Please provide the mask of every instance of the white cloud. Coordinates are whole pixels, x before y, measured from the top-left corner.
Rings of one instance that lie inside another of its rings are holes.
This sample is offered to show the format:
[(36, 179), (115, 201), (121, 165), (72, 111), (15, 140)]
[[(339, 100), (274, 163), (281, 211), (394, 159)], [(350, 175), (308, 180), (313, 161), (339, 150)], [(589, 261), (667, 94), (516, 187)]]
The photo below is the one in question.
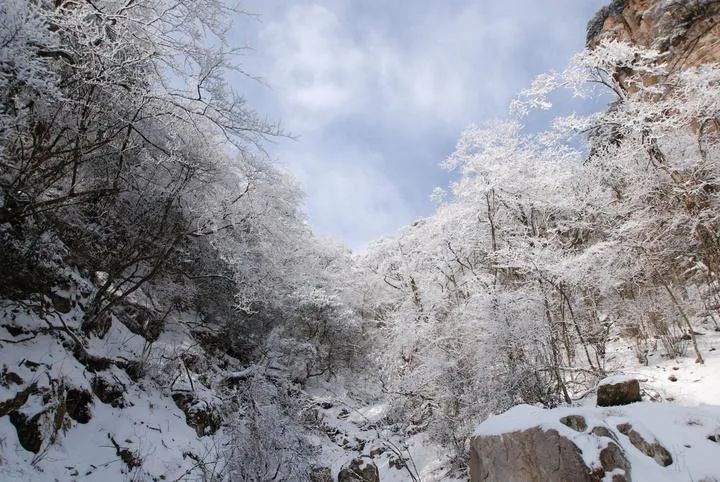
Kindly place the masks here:
[(604, 0), (568, 0), (495, 2), (490, 0), (465, 0), (394, 2), (383, 0), (298, 0), (243, 0), (249, 9), (263, 15), (263, 21), (252, 33), (258, 53), (246, 66), (251, 73), (263, 75), (272, 88), (248, 99), (261, 111), (281, 120), (288, 131), (300, 136), (301, 143), (279, 143), (270, 150), (301, 179), (306, 189), (308, 214), (316, 230), (358, 247), (374, 237), (389, 234), (432, 209), (427, 197), (444, 175), (436, 165), (449, 154), (461, 129), (468, 124), (503, 115), (510, 98), (536, 75), (550, 68), (561, 68), (573, 51), (582, 47), (585, 23)]
[(295, 5), (287, 10), (283, 18), (268, 25), (261, 34), (262, 43), (268, 45), (273, 58), (270, 77), (272, 84), (284, 103), (287, 113), (304, 120), (309, 117), (323, 119), (326, 115), (331, 116), (343, 111), (355, 101), (354, 97), (362, 87), (363, 81), (360, 77), (367, 62), (363, 51), (356, 48), (343, 37), (343, 31), (339, 18), (322, 5)]
[[(281, 18), (268, 24), (261, 34), (264, 45), (268, 45), (273, 58), (270, 80), (292, 121), (305, 127), (321, 128), (335, 118), (361, 114), (393, 121), (399, 115), (433, 116), (450, 123), (465, 123), (482, 95), (495, 92), (500, 99), (508, 96), (506, 83), (499, 80), (502, 71), (501, 52), (508, 52), (517, 36), (517, 25), (507, 21), (487, 22), (478, 8), (469, 8), (439, 17), (430, 14), (425, 18), (416, 19), (422, 32), (410, 43), (403, 43), (390, 32), (367, 28), (362, 34), (352, 35), (348, 26), (353, 19), (340, 17), (340, 13), (318, 3), (291, 6)], [(477, 64), (477, 58), (489, 59), (485, 64)]]
[(408, 220), (412, 218), (413, 213), (394, 182), (387, 178), (385, 174), (374, 166), (384, 164), (377, 153), (356, 151), (350, 149), (335, 153), (311, 151), (297, 147), (284, 151), (283, 157), (308, 194), (306, 201), (311, 223), (319, 234), (331, 236), (345, 240), (355, 249), (363, 247), (368, 241), (395, 231), (398, 226), (398, 219)]

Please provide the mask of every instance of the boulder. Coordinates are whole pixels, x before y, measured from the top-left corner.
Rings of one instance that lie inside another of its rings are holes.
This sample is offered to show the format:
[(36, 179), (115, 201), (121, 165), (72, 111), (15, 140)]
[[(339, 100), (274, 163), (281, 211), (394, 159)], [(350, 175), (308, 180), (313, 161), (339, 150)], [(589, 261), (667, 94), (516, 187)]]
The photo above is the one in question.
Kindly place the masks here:
[(558, 407), (550, 409), (527, 405), (518, 405), (501, 414), (489, 417), (477, 427), (470, 441), (470, 470), (471, 482), (505, 482), (576, 481), (631, 482), (632, 478), (639, 480), (655, 480), (660, 473), (675, 474), (683, 480), (717, 480), (717, 469), (708, 458), (708, 450), (713, 451), (711, 443), (720, 440), (716, 429), (720, 406), (684, 407), (665, 403), (639, 402), (609, 409), (602, 407)]
[(614, 442), (618, 442), (616, 435), (612, 432), (606, 427), (602, 426), (596, 426), (591, 430), (591, 434), (600, 437), (608, 438), (614, 441)]
[(198, 398), (195, 394), (188, 392), (174, 392), (172, 397), (176, 404), (186, 415), (186, 423), (195, 429), (198, 436), (212, 435), (220, 428), (222, 419), (217, 406), (209, 401)]
[(18, 440), (21, 446), (26, 450), (34, 453), (38, 453), (43, 443), (43, 434), (41, 416), (42, 418), (42, 412), (31, 416), (19, 411), (14, 411), (9, 413), (9, 417), (10, 421), (15, 428), (17, 433)]
[(588, 468), (583, 460), (580, 450), (573, 442), (561, 435), (557, 430), (551, 429), (546, 431), (534, 426), (534, 428), (497, 435), (478, 435), (472, 438), (470, 444), (470, 476), (472, 482), (595, 482), (602, 480)]
[(91, 385), (94, 393), (103, 403), (108, 404), (115, 408), (124, 408), (126, 405), (124, 397), (125, 388), (120, 381), (113, 377), (98, 375), (92, 379)]
[(606, 447), (601, 450), (600, 455), (600, 461), (602, 468), (605, 472), (612, 472), (618, 469), (623, 470), (625, 475), (615, 474), (612, 480), (614, 482), (631, 482), (631, 470), (630, 464), (622, 450), (615, 442), (609, 442)]
[(378, 482), (380, 481), (378, 468), (369, 457), (361, 457), (352, 460), (352, 461), (341, 469), (338, 476), (338, 482)]
[(92, 416), (91, 407), (93, 403), (93, 394), (81, 388), (69, 387), (66, 392), (65, 402), (67, 413), (71, 418), (79, 423), (84, 424), (88, 423)]
[(576, 431), (580, 432), (584, 432), (587, 428), (587, 424), (585, 418), (580, 415), (570, 415), (560, 418), (560, 422)]
[(638, 379), (623, 377), (611, 377), (600, 382), (597, 391), (597, 406), (603, 407), (625, 405), (632, 403), (641, 401), (640, 387)]
[(658, 465), (665, 467), (673, 463), (673, 458), (669, 451), (658, 442), (656, 441), (649, 443), (638, 431), (634, 430), (630, 423), (624, 423), (617, 426), (618, 431), (627, 436), (632, 445), (649, 457), (655, 460)]
[(311, 482), (333, 482), (332, 472), (329, 467), (316, 466), (311, 468), (309, 478)]
[(164, 317), (153, 310), (142, 305), (125, 300), (125, 301), (113, 307), (112, 312), (116, 317), (128, 330), (137, 335), (144, 337), (147, 341), (152, 342), (156, 340), (162, 331), (164, 323)]
[(54, 292), (50, 292), (49, 296), (52, 305), (55, 310), (63, 314), (68, 314), (72, 310), (74, 302), (70, 299), (64, 296)]

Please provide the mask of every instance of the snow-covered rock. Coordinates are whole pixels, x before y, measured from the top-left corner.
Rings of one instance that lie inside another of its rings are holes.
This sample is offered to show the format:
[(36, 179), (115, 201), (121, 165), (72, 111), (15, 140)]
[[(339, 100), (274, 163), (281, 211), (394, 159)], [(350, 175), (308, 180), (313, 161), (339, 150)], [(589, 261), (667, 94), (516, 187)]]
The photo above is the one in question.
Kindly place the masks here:
[(532, 480), (555, 481), (571, 480), (584, 481), (682, 481), (715, 480), (720, 472), (719, 446), (713, 439), (720, 428), (720, 406), (683, 407), (662, 403), (640, 402), (620, 407), (567, 407), (545, 409), (524, 405), (516, 406), (503, 414), (491, 418), (479, 425), (471, 442), (471, 456), (470, 467), (472, 481), (523, 481)]
[(639, 381), (635, 378), (625, 375), (617, 375), (605, 379), (600, 382), (597, 389), (597, 405), (603, 407), (623, 405), (641, 401), (641, 397)]
[(371, 459), (366, 457), (361, 457), (354, 459), (345, 467), (340, 472), (338, 478), (338, 482), (380, 482), (378, 469)]

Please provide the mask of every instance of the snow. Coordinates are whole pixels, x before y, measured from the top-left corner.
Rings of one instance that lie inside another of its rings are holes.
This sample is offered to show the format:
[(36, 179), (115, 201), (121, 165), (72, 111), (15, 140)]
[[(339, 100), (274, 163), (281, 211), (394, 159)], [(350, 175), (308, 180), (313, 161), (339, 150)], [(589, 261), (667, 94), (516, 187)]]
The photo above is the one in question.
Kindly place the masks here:
[[(617, 407), (596, 407), (593, 396), (582, 400), (580, 406), (566, 406), (550, 409), (527, 405), (518, 405), (502, 414), (489, 418), (476, 428), (474, 436), (496, 436), (537, 427), (546, 430), (554, 429), (577, 445), (588, 467), (599, 467), (599, 453), (611, 440), (589, 434), (594, 427), (602, 426), (614, 433), (630, 462), (633, 480), (666, 482), (675, 481), (712, 481), (720, 478), (720, 443), (708, 439), (720, 432), (720, 353), (714, 348), (720, 344), (720, 333), (708, 330), (698, 337), (705, 364), (696, 364), (692, 355), (671, 359), (657, 353), (651, 354), (655, 360), (647, 366), (640, 364), (626, 341), (617, 338), (609, 349), (608, 359), (615, 366), (622, 367), (622, 371), (600, 381), (599, 385), (620, 383), (632, 379), (638, 379), (646, 400), (653, 399), (657, 401), (645, 401)], [(661, 466), (630, 443), (629, 438), (618, 431), (617, 426), (628, 422), (649, 443), (658, 442), (672, 454), (673, 463), (666, 467)], [(561, 423), (560, 418), (570, 415), (579, 415), (585, 418), (588, 428), (585, 432), (578, 432)]]
[[(325, 382), (318, 382), (307, 388), (307, 394), (315, 399), (318, 405), (323, 404), (330, 407), (326, 409), (319, 408), (322, 422), (331, 429), (338, 429), (339, 435), (329, 437), (334, 443), (328, 444), (326, 437), (320, 436), (315, 439), (322, 451), (319, 459), (332, 470), (333, 477), (337, 477), (341, 469), (354, 458), (363, 456), (369, 462), (371, 453), (376, 453), (371, 459), (378, 469), (381, 482), (405, 482), (412, 479), (408, 471), (424, 482), (452, 482), (458, 480), (448, 475), (448, 450), (430, 440), (426, 433), (407, 435), (390, 430), (383, 425), (383, 419), (389, 415), (390, 406), (382, 400), (375, 402), (363, 400), (363, 396), (347, 388), (357, 386), (367, 391), (375, 382), (368, 380), (366, 373), (353, 380), (337, 380), (331, 383)], [(405, 462), (407, 468), (394, 462), (401, 457)], [(382, 450), (383, 454), (377, 455), (378, 449)], [(349, 444), (343, 447), (344, 440)], [(356, 444), (361, 440), (365, 444)]]
[[(115, 408), (95, 398), (91, 407), (92, 419), (86, 424), (74, 422), (65, 428), (55, 444), (45, 445), (38, 454), (27, 451), (19, 443), (15, 428), (6, 416), (0, 419), (0, 480), (7, 481), (48, 480), (72, 480), (95, 481), (122, 480), (158, 480), (161, 476), (171, 480), (193, 472), (196, 462), (184, 454), (191, 453), (211, 460), (223, 440), (222, 430), (212, 438), (197, 436), (194, 429), (186, 424), (185, 416), (168, 395), (148, 380), (136, 384), (121, 370), (116, 368), (95, 374), (79, 363), (56, 338), (48, 334), (41, 334), (30, 340), (19, 343), (2, 343), (2, 364), (10, 371), (19, 375), (26, 384), (35, 383), (40, 387), (50, 388), (52, 384), (61, 381), (66, 385), (91, 391), (90, 380), (97, 375), (116, 379), (125, 386), (125, 408)], [(143, 348), (140, 339), (115, 320), (111, 329), (103, 340), (95, 339), (86, 350), (108, 356), (123, 355), (128, 358)], [(118, 455), (110, 436), (122, 448), (128, 449), (142, 461), (142, 466), (134, 469), (128, 468)], [(14, 326), (39, 327), (38, 320), (25, 312), (15, 313)], [(35, 414), (44, 404), (40, 397), (32, 397), (22, 411)], [(20, 390), (15, 385), (0, 386), (0, 401), (11, 398)], [(13, 339), (6, 329), (0, 329), (0, 338)], [(73, 323), (73, 315), (67, 317), (68, 324)], [(11, 316), (4, 311), (6, 319)]]
[(633, 380), (638, 378), (637, 377), (629, 374), (620, 373), (605, 378), (601, 380), (598, 384), (598, 386), (619, 384)]
[[(720, 445), (706, 438), (720, 431), (720, 406), (709, 406), (683, 407), (666, 403), (638, 402), (627, 406), (603, 408), (599, 407), (563, 407), (549, 410), (525, 405), (517, 406), (501, 415), (490, 418), (478, 427), (475, 434), (481, 436), (491, 436), (538, 427), (547, 430), (553, 429), (572, 441), (578, 446), (587, 465), (591, 467), (599, 467), (599, 451), (606, 446), (610, 439), (598, 437), (589, 433), (592, 428), (602, 426), (615, 433), (631, 464), (633, 480), (673, 481), (688, 480), (704, 480), (720, 475)], [(628, 437), (617, 430), (617, 426), (628, 422), (649, 444), (656, 440), (672, 454), (674, 462), (666, 467), (662, 467), (631, 444)], [(584, 432), (578, 432), (562, 424), (560, 418), (570, 415), (579, 415), (585, 418), (589, 428)]]
[(718, 379), (720, 372), (720, 333), (708, 324), (697, 322), (696, 326), (698, 345), (704, 359), (704, 364), (695, 363), (695, 358), (690, 349), (684, 357), (669, 358), (659, 349), (648, 354), (648, 365), (639, 363), (634, 350), (626, 340), (618, 339), (609, 345), (607, 359), (608, 369), (621, 371), (620, 377), (637, 378), (641, 383), (641, 388), (645, 393), (646, 397), (658, 400), (663, 400), (686, 406), (709, 405), (720, 405), (720, 384)]

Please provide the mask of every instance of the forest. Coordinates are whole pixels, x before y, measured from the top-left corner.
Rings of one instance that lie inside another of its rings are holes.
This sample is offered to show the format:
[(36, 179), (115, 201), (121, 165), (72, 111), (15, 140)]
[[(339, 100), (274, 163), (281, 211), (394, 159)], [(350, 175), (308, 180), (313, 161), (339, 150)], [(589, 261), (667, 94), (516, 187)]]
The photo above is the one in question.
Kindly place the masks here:
[[(468, 447), (479, 423), (523, 403), (548, 409), (582, 405), (606, 376), (666, 364), (701, 370), (708, 362), (707, 385), (717, 384), (714, 332), (720, 332), (720, 71), (717, 61), (681, 67), (667, 50), (604, 37), (575, 55), (565, 70), (542, 74), (514, 99), (505, 118), (467, 126), (442, 166), (457, 180), (432, 192), (436, 211), (354, 253), (340, 242), (316, 236), (307, 218), (300, 183), (266, 153), (267, 143), (292, 135), (252, 107), (227, 81), (228, 72), (244, 72), (226, 32), (244, 14), (222, 0), (8, 0), (0, 2), (0, 476), (4, 480), (85, 480), (328, 481), (397, 480), (468, 480)], [(545, 130), (528, 131), (525, 120), (536, 111), (551, 111), (558, 91), (579, 99), (600, 99), (606, 109), (588, 114), (555, 115)], [(687, 25), (719, 18), (715, 2), (682, 2)], [(373, 461), (375, 476), (354, 461)]]

